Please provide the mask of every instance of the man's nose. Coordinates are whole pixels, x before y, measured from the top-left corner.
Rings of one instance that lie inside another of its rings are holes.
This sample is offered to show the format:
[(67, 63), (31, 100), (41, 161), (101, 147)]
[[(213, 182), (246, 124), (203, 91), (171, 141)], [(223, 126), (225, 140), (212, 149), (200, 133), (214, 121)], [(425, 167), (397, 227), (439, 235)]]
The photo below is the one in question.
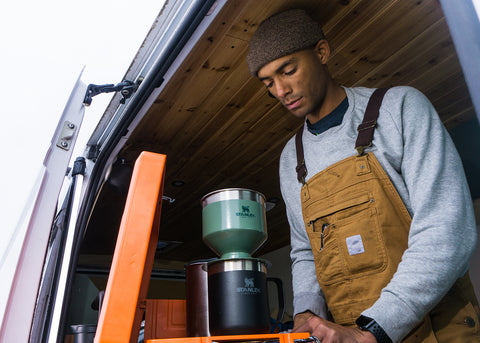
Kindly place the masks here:
[(291, 92), (291, 89), (288, 83), (287, 82), (277, 81), (275, 84), (275, 94), (277, 98), (283, 98)]

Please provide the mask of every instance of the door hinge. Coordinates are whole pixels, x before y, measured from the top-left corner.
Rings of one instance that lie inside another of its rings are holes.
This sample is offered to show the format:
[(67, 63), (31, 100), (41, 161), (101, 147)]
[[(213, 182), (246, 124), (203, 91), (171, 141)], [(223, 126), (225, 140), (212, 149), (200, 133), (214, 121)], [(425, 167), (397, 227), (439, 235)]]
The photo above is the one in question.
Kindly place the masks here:
[(126, 100), (131, 97), (133, 93), (137, 90), (143, 79), (144, 78), (140, 78), (135, 82), (125, 80), (121, 82), (116, 85), (112, 84), (99, 85), (91, 84), (88, 85), (86, 94), (84, 100), (84, 104), (88, 107), (91, 103), (93, 97), (99, 94), (104, 93), (115, 92), (119, 91), (122, 96), (122, 98), (119, 103), (124, 104)]
[(66, 150), (67, 151), (69, 150), (72, 144), (71, 144), (77, 130), (77, 126), (73, 123), (69, 121), (65, 121), (58, 139), (56, 145), (62, 149)]

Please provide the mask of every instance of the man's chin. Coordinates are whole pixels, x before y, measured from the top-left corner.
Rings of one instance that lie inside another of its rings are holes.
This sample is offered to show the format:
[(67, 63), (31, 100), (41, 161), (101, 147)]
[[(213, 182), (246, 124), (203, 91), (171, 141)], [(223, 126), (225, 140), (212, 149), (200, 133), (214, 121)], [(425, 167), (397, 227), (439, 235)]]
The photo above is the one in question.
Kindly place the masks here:
[(296, 117), (301, 118), (305, 118), (307, 114), (306, 111), (303, 110), (299, 108), (295, 109), (292, 110), (288, 109), (286, 109)]

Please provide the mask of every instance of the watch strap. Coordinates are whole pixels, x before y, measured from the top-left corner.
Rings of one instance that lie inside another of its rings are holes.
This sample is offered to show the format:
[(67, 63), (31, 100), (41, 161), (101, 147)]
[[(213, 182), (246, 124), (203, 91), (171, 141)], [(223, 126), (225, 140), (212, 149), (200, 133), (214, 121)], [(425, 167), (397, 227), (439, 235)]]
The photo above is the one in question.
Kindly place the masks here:
[(361, 315), (356, 321), (357, 326), (363, 331), (368, 331), (372, 333), (376, 339), (378, 343), (392, 343), (392, 340), (390, 338), (383, 329), (374, 319)]

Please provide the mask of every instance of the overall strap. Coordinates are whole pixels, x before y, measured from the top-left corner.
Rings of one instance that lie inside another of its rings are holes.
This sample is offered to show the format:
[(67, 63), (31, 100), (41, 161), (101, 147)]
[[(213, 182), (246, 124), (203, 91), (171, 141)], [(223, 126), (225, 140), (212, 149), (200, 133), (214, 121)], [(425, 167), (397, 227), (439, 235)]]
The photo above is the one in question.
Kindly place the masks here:
[[(358, 134), (355, 147), (359, 154), (362, 155), (365, 148), (371, 146), (373, 139), (374, 128), (375, 128), (379, 114), (379, 110), (384, 96), (388, 89), (389, 88), (379, 88), (374, 91), (369, 100), (362, 123), (357, 127)], [(297, 132), (295, 139), (297, 160), (297, 165), (296, 169), (297, 175), (297, 179), (300, 183), (305, 184), (305, 178), (307, 174), (307, 169), (305, 164), (302, 138), (304, 129), (304, 125), (302, 125)]]
[(296, 173), (297, 171), (297, 179), (300, 183), (305, 184), (305, 178), (307, 174), (307, 171), (304, 158), (304, 154), (302, 138), (303, 135), (304, 125), (302, 125), (297, 132), (295, 139), (296, 148), (297, 162)]
[(358, 134), (357, 139), (355, 144), (355, 148), (359, 155), (363, 155), (364, 149), (372, 145), (374, 131), (377, 121), (379, 114), (379, 110), (384, 96), (388, 89), (389, 88), (378, 88), (372, 94), (367, 105), (362, 123), (357, 127)]

